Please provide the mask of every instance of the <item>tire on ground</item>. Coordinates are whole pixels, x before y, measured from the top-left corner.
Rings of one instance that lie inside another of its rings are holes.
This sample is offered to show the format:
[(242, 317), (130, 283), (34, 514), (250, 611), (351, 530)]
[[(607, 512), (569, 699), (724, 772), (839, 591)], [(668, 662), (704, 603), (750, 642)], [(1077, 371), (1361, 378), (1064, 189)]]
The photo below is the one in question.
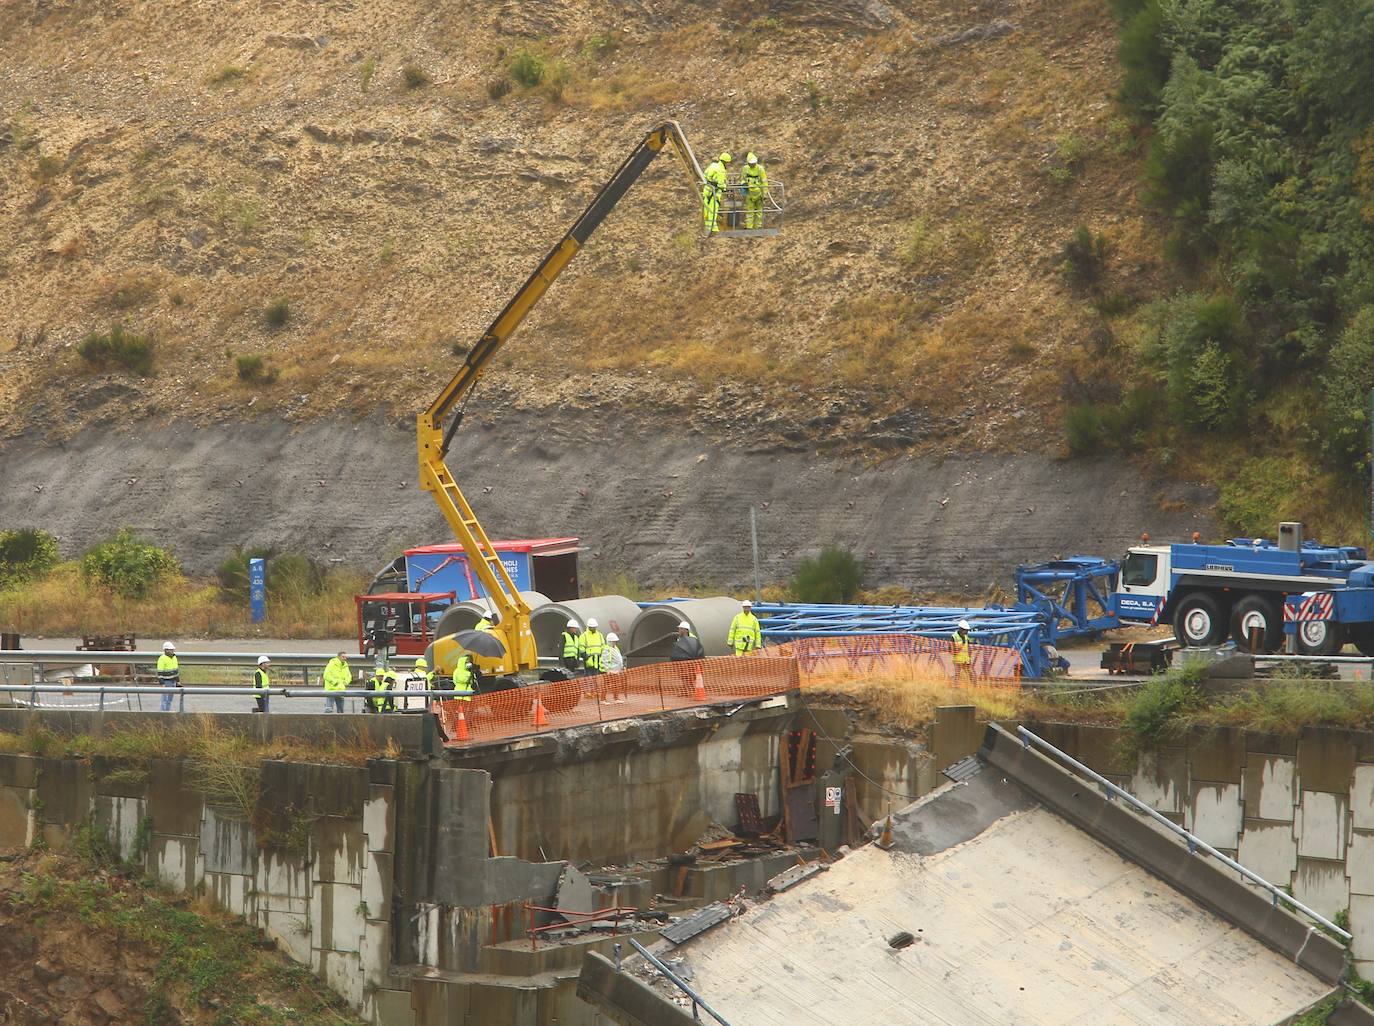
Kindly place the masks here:
[(1248, 632), (1252, 629), (1263, 630), (1262, 652), (1271, 653), (1281, 647), (1283, 639), (1283, 625), (1281, 608), (1277, 600), (1261, 594), (1249, 594), (1236, 601), (1230, 621), (1230, 635), (1240, 650), (1249, 651), (1250, 641)]
[(1193, 592), (1180, 600), (1174, 612), (1173, 623), (1176, 638), (1186, 647), (1207, 647), (1219, 644), (1226, 634), (1227, 624), (1218, 601), (1212, 596), (1204, 592)]
[(1331, 656), (1340, 652), (1345, 642), (1345, 630), (1342, 624), (1335, 621), (1312, 620), (1314, 621), (1299, 621), (1296, 625), (1297, 648), (1300, 655)]

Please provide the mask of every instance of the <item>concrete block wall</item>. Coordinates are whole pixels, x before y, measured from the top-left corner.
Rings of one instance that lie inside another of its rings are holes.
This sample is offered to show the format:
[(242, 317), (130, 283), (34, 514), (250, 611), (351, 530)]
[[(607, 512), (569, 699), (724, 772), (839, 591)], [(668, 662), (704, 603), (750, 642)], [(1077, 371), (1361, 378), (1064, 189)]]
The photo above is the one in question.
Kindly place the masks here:
[(1057, 724), (1030, 724), (1028, 728), (1111, 779), (1159, 811), (1276, 885), (1289, 887), (1296, 898), (1327, 917), (1349, 909), (1355, 964), (1363, 976), (1374, 976), (1374, 733), (1321, 727), (1306, 728), (1292, 737), (1227, 728), (1194, 730), (1184, 739), (1132, 761), (1123, 756), (1122, 736), (1117, 729)]
[(255, 812), (261, 832), (240, 811), (208, 804), (188, 779), (182, 762), (155, 760), (145, 771), (133, 770), (99, 759), (91, 762), (3, 754), (0, 758), (0, 846), (20, 846), (41, 839), (53, 846), (66, 845), (83, 827), (99, 830), (123, 859), (141, 861), (149, 873), (171, 888), (207, 895), (215, 904), (264, 930), (290, 958), (310, 966), (367, 1020), (397, 1026), (413, 1024), (409, 979), (393, 975), (392, 925), (396, 827), (395, 764), (382, 762), (360, 767), (268, 763), (263, 766), (263, 798)]
[(647, 736), (657, 724), (625, 722), (622, 729), (601, 732), (580, 748), (550, 746), (546, 751), (526, 750), (522, 756), (487, 765), (493, 784), (491, 799), (494, 831), (501, 851), (532, 862), (555, 858), (609, 865), (662, 856), (689, 847), (713, 821), (731, 825), (738, 821), (734, 797), (737, 792), (757, 793), (764, 817), (780, 812), (778, 769), (783, 717), (752, 721), (742, 714), (738, 720), (720, 720), (674, 734)]
[(389, 787), (369, 783), (367, 768), (271, 763), (263, 767), (266, 821), (289, 819), (284, 825), (296, 830), (290, 850), (266, 844), (240, 811), (210, 805), (187, 779), (187, 769), (179, 760), (154, 760), (145, 772), (109, 773), (117, 767), (102, 759), (89, 766), (78, 760), (0, 756), (0, 845), (24, 845), (40, 838), (53, 847), (67, 845), (81, 828), (95, 828), (124, 859), (139, 861), (166, 886), (180, 891), (206, 894), (216, 905), (258, 926), (295, 960), (310, 966), (366, 1018), (374, 1018), (380, 993), (389, 987), (391, 962), (389, 893), (393, 810)]

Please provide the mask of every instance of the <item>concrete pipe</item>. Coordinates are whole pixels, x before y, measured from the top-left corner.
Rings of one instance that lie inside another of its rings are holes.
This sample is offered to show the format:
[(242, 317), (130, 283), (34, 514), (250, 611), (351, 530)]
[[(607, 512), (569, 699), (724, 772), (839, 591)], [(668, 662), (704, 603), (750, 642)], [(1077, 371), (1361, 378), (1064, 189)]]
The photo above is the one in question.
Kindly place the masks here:
[(640, 611), (636, 603), (621, 595), (608, 595), (548, 604), (533, 612), (530, 620), (539, 657), (557, 658), (561, 656), (561, 636), (570, 618), (584, 626), (589, 618), (598, 619), (598, 629), (603, 635), (612, 632), (618, 633), (623, 650), (632, 625)]
[[(448, 636), (460, 631), (473, 629), (483, 615), (488, 615), (493, 608), (490, 599), (482, 598), (456, 603), (448, 608), (440, 617), (433, 636), (439, 638)], [(550, 600), (542, 594), (534, 591), (525, 591), (520, 593), (532, 610), (549, 604)]]
[(623, 647), (628, 665), (634, 665), (667, 660), (678, 635), (678, 624), (685, 621), (702, 644), (707, 657), (720, 656), (733, 653), (727, 642), (731, 622), (742, 606), (740, 601), (729, 597), (713, 597), (652, 605), (642, 610), (631, 628), (628, 644)]

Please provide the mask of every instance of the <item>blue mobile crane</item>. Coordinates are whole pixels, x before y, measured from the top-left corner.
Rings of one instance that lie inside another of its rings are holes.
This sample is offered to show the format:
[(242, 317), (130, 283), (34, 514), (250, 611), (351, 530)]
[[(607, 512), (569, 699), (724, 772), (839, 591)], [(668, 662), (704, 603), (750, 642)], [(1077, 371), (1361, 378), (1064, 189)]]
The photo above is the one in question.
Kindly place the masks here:
[[(1272, 653), (1282, 645), (1286, 631), (1295, 635), (1298, 653), (1309, 655), (1334, 655), (1349, 640), (1366, 655), (1374, 655), (1374, 569), (1361, 546), (1329, 547), (1304, 539), (1301, 523), (1281, 523), (1278, 540), (1239, 537), (1218, 545), (1191, 543), (1131, 547), (1121, 565), (1119, 582), (1111, 600), (1120, 623), (1172, 624), (1178, 642), (1187, 647), (1215, 646), (1231, 638), (1240, 646)], [(1332, 602), (1331, 597), (1351, 588), (1369, 588), (1365, 604)], [(1366, 609), (1370, 614), (1342, 621), (1329, 615), (1335, 606), (1355, 612)]]

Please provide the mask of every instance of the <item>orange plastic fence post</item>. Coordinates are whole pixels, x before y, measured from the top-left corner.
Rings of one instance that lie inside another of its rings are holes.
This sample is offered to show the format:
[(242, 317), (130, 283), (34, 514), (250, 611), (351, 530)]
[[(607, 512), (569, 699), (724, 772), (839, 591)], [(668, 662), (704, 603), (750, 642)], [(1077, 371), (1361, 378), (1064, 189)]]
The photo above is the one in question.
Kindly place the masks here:
[(704, 686), (703, 675), (699, 669), (695, 675), (693, 689), (693, 700), (697, 702), (705, 702), (709, 699)]

